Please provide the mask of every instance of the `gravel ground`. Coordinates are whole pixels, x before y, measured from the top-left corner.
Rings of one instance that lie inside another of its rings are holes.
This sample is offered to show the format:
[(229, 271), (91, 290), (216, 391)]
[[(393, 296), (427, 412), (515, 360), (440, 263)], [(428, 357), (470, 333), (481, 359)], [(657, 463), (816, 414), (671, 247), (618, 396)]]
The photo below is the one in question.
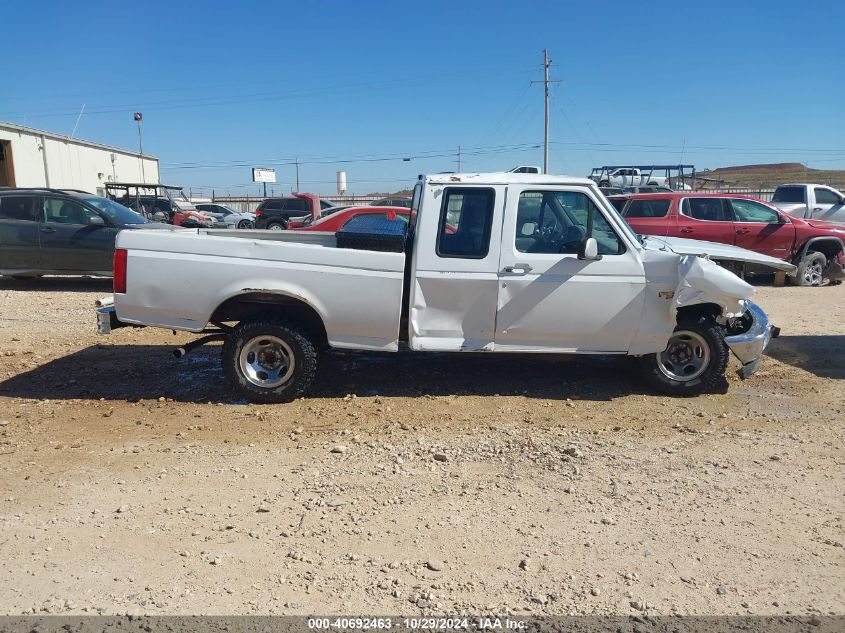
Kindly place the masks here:
[(743, 383), (731, 375), (728, 393), (690, 399), (673, 399), (648, 393), (625, 358), (527, 359), (462, 356), (328, 355), (323, 361), (313, 396), (288, 405), (256, 406), (234, 399), (219, 373), (219, 347), (208, 346), (177, 362), (170, 350), (191, 337), (166, 331), (123, 329), (106, 338), (95, 334), (93, 301), (111, 291), (107, 280), (47, 278), (25, 283), (0, 280), (0, 613), (292, 614), (331, 613), (355, 614), (495, 613), (530, 614), (844, 614), (845, 604), (842, 420), (845, 409), (845, 286), (803, 289), (759, 286), (757, 299), (783, 331), (757, 375)]

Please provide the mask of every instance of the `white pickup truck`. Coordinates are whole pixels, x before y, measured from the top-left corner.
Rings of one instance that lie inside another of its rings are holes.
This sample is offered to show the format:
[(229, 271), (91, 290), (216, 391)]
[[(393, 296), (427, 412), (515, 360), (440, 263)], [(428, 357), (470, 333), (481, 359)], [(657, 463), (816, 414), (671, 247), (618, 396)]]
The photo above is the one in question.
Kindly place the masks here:
[(597, 183), (601, 187), (614, 187), (623, 188), (633, 186), (657, 186), (670, 187), (670, 183), (669, 178), (635, 168), (594, 168), (589, 178)]
[(840, 223), (845, 223), (845, 194), (829, 186), (814, 184), (787, 184), (777, 187), (773, 195), (772, 202), (788, 214), (799, 218), (813, 220), (821, 220)]
[(694, 395), (721, 385), (731, 349), (742, 365), (743, 378), (753, 373), (771, 336), (777, 334), (762, 310), (749, 300), (754, 288), (706, 257), (752, 262), (791, 272), (795, 267), (783, 261), (731, 246), (673, 238), (638, 238), (590, 179), (529, 174), (492, 173), (421, 176), (415, 187), (410, 222), (383, 220), (401, 240), (384, 247), (381, 233), (357, 235), (310, 232), (191, 230), (175, 232), (122, 231), (117, 238), (113, 297), (103, 299), (98, 314), (99, 331), (105, 334), (122, 325), (144, 325), (207, 334), (176, 354), (209, 340), (223, 339), (222, 368), (235, 389), (252, 402), (285, 402), (304, 394), (316, 373), (319, 351), (329, 348), (377, 351), (617, 354), (637, 356), (644, 376), (656, 387), (668, 393)]

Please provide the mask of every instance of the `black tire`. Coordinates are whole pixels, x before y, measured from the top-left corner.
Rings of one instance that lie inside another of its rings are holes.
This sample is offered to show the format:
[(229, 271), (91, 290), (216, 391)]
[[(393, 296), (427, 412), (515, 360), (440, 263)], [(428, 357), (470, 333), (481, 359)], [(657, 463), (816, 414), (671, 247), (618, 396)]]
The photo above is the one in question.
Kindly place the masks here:
[(603, 180), (599, 182), (599, 187), (609, 187), (610, 185), (609, 181), (605, 180)]
[(287, 221), (283, 220), (279, 221), (273, 221), (268, 223), (267, 228), (269, 230), (287, 230)]
[(254, 228), (254, 224), (252, 221), (245, 219), (246, 220), (242, 220), (237, 224), (237, 228), (243, 230), (252, 229)]
[(824, 272), (827, 267), (827, 258), (823, 253), (814, 251), (809, 251), (797, 265), (797, 271), (795, 277), (787, 277), (790, 284), (800, 286), (820, 286), (824, 278)]
[[(264, 403), (279, 403), (290, 402), (303, 394), (313, 382), (317, 366), (317, 353), (315, 347), (303, 328), (267, 317), (241, 323), (227, 336), (223, 347), (222, 358), (224, 374), (236, 391), (251, 402)], [(275, 383), (271, 372), (276, 364), (280, 366), (279, 372), (283, 371), (290, 376), (276, 376), (283, 382)], [(261, 386), (260, 382), (266, 382), (268, 386)], [(255, 349), (267, 349), (257, 353)], [(261, 354), (267, 355), (263, 360)]]
[[(691, 396), (718, 391), (724, 391), (725, 380), (724, 375), (729, 361), (729, 351), (723, 337), (722, 329), (710, 316), (692, 320), (686, 320), (679, 322), (664, 352), (644, 356), (639, 358), (640, 367), (645, 371), (645, 378), (652, 387), (661, 392), (681, 396)], [(691, 371), (700, 361), (703, 366), (700, 370)], [(690, 378), (672, 378), (688, 374)], [(691, 357), (685, 362), (687, 356)]]

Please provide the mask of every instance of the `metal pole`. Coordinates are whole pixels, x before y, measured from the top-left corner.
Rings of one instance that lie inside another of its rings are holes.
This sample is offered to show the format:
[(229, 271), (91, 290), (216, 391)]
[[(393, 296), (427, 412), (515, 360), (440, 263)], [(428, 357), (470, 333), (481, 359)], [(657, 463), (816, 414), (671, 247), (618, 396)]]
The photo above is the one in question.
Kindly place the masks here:
[(299, 167), (298, 158), (295, 159), (296, 171), (296, 186), (298, 192), (299, 190), (300, 185), (299, 180)]
[(263, 190), (264, 198), (268, 197), (267, 196), (267, 185), (266, 180), (263, 184)]
[(544, 82), (545, 104), (544, 146), (544, 155), (543, 170), (544, 174), (548, 173), (549, 147), (549, 73), (548, 75), (549, 68), (548, 51), (544, 47)]
[(461, 147), (462, 146), (458, 145), (457, 152), (457, 163), (458, 168), (457, 170), (459, 174), (461, 171)]
[(143, 149), (141, 127), (141, 122), (140, 118), (135, 122), (137, 122), (139, 141), (140, 155), (139, 159), (141, 167), (142, 177), (142, 182), (146, 183), (145, 173), (145, 169), (143, 155)]

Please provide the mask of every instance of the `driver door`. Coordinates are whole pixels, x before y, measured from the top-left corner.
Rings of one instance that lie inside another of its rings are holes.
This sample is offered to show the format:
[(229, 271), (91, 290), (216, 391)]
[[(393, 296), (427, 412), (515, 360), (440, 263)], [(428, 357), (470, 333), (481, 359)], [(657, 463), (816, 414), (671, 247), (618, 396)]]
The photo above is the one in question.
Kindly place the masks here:
[[(577, 352), (627, 352), (638, 327), (644, 303), (645, 275), (637, 251), (618, 234), (605, 216), (606, 211), (593, 198), (588, 187), (539, 187), (517, 186), (508, 189), (499, 268), (499, 286), (495, 332), (495, 350), (500, 351)], [(588, 231), (592, 213), (592, 236), (596, 238), (602, 258), (594, 261), (579, 260), (577, 252)]]

